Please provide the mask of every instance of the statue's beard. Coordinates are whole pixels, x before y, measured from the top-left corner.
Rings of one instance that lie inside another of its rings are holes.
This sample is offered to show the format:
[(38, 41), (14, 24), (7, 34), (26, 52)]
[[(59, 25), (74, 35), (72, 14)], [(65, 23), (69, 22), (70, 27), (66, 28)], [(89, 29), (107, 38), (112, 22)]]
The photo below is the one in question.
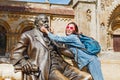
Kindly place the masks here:
[(48, 24), (37, 24), (36, 26), (39, 28), (43, 26), (48, 29), (49, 28)]
[(48, 24), (44, 24), (42, 25), (46, 28), (49, 28)]

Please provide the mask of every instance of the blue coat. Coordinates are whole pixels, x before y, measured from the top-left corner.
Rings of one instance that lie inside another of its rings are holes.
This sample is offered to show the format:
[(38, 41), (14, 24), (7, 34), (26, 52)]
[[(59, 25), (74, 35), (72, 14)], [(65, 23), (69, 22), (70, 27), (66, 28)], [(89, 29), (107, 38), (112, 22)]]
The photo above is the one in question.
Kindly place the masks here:
[(57, 42), (63, 43), (67, 45), (70, 50), (72, 51), (75, 56), (75, 60), (78, 64), (79, 68), (81, 69), (89, 63), (95, 56), (89, 55), (84, 52), (80, 49), (75, 48), (77, 47), (84, 48), (85, 47), (81, 42), (77, 35), (73, 34), (72, 34), (68, 36), (60, 36), (54, 35), (50, 33), (48, 33), (48, 37), (53, 40)]

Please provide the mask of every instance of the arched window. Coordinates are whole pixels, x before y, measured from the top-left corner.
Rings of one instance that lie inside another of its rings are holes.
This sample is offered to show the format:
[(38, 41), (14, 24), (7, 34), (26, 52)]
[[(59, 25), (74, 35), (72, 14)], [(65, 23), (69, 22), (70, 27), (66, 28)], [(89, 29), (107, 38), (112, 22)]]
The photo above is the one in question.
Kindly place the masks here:
[(4, 56), (6, 51), (6, 31), (4, 27), (0, 25), (0, 56)]

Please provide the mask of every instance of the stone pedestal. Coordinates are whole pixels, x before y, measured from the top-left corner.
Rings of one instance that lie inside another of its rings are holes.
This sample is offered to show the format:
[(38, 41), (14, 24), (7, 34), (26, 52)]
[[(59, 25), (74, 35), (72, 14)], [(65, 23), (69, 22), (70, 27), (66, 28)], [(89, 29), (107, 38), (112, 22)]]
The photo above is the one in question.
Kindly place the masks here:
[(21, 71), (15, 73), (15, 72), (14, 68), (12, 64), (0, 64), (0, 80), (22, 80), (22, 75)]

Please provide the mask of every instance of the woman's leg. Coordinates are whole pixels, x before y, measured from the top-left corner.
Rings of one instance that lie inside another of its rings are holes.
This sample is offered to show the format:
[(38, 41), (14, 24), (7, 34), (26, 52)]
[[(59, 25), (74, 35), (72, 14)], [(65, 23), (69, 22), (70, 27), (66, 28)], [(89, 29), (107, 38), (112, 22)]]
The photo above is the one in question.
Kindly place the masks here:
[(104, 80), (103, 77), (102, 71), (101, 70), (101, 66), (100, 62), (96, 56), (88, 65), (88, 68), (94, 80)]

